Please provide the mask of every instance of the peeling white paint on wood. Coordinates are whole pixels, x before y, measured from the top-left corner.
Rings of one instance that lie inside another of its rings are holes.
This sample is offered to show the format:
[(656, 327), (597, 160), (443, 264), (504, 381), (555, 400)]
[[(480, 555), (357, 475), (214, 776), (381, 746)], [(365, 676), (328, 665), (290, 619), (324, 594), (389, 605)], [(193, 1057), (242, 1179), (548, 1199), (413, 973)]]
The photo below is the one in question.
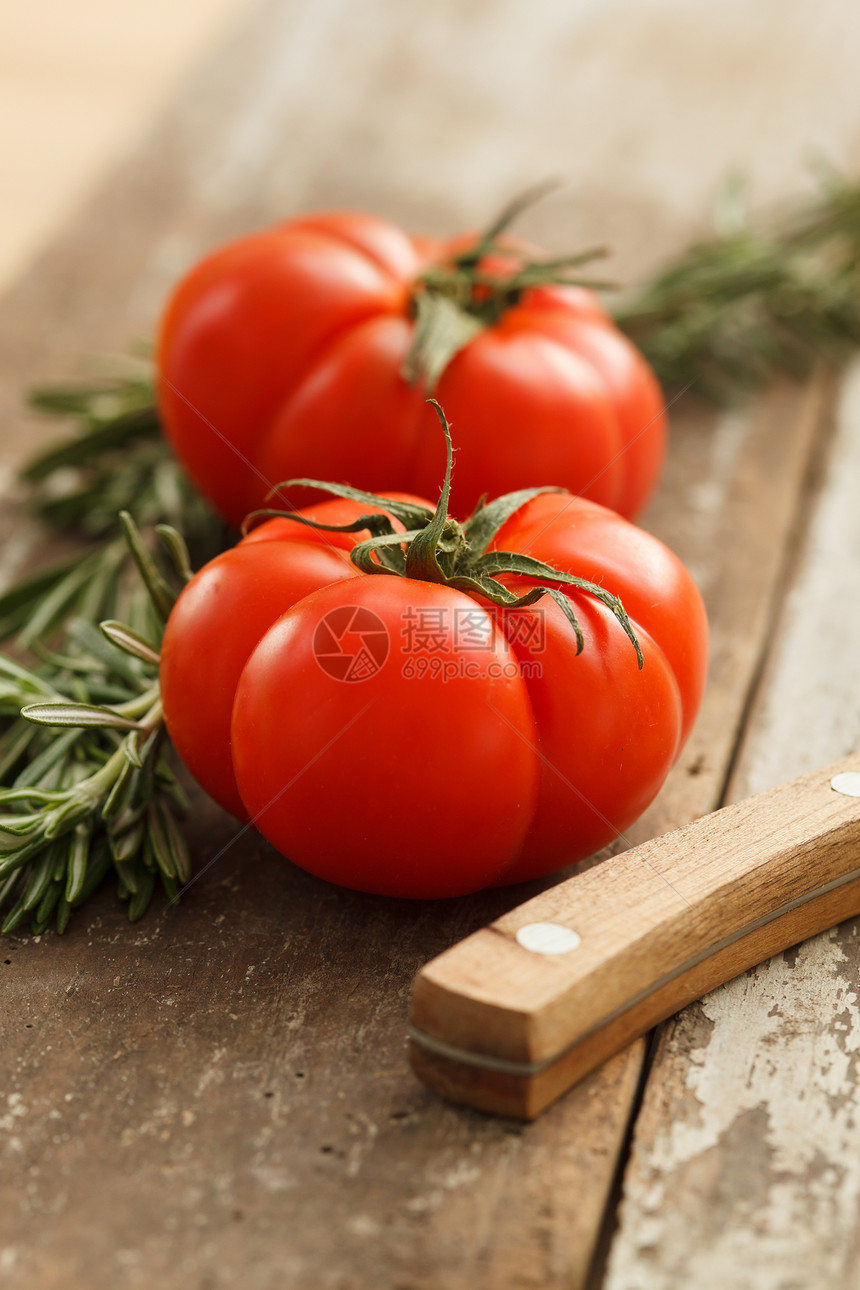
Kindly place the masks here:
[[(860, 1262), (860, 1039), (858, 922), (852, 920), (759, 967), (686, 1010), (666, 1030), (650, 1078), (625, 1181), (620, 1228), (611, 1252), (605, 1290), (855, 1290)], [(734, 800), (850, 753), (860, 742), (860, 434), (860, 363), (845, 376), (837, 411), (837, 429), (823, 482), (729, 794)]]
[(620, 1234), (613, 1248), (606, 1290), (819, 1290), (856, 1286), (857, 1197), (860, 1192), (860, 1092), (855, 1073), (860, 1043), (855, 940), (848, 953), (832, 931), (776, 958), (685, 1011), (667, 1036), (651, 1082), (626, 1183)]
[(733, 783), (731, 796), (735, 799), (765, 790), (782, 781), (837, 760), (860, 748), (860, 361), (855, 361), (845, 375), (836, 411), (837, 427), (819, 503), (811, 522), (805, 552), (783, 613), (783, 624), (753, 717), (741, 765)]

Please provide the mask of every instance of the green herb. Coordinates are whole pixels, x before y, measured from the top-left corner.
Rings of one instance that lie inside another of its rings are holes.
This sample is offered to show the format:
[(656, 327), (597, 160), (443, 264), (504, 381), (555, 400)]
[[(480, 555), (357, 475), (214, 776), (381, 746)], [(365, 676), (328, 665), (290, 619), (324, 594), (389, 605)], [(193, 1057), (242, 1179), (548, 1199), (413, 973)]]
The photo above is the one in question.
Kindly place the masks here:
[(227, 545), (230, 533), (192, 485), (166, 445), (154, 405), (152, 375), (146, 368), (132, 376), (108, 377), (85, 384), (45, 387), (30, 394), (32, 408), (77, 425), (75, 433), (36, 455), (22, 471), (22, 479), (31, 486), (31, 507), (40, 520), (55, 531), (98, 546), (82, 545), (69, 559), (39, 570), (0, 594), (0, 640), (15, 636), (23, 649), (48, 638), (74, 616), (96, 623), (102, 618), (124, 617), (128, 612), (129, 548), (120, 531), (119, 512), (128, 511), (142, 531), (149, 532), (162, 523), (182, 531), (196, 563), (202, 563)]
[(771, 232), (750, 227), (743, 213), (740, 188), (729, 187), (716, 216), (720, 234), (692, 246), (650, 282), (622, 297), (612, 310), (617, 323), (646, 355), (667, 391), (694, 383), (698, 395), (722, 404), (782, 373), (799, 377), (807, 374), (817, 359), (843, 362), (860, 343), (860, 296), (858, 274), (860, 255), (860, 186), (829, 175), (819, 196), (781, 221)]
[[(57, 648), (32, 640), (40, 661), (31, 668), (0, 655), (0, 715), (10, 721), (0, 745), (0, 912), (3, 933), (27, 921), (36, 935), (52, 924), (64, 932), (73, 909), (87, 898), (112, 871), (132, 922), (143, 915), (159, 881), (168, 899), (175, 901), (190, 875), (190, 856), (177, 818), (187, 809), (184, 794), (173, 771), (163, 723), (158, 682), (158, 644), (174, 594), (129, 514), (121, 516), (130, 559), (139, 572), (138, 585), (128, 589), (127, 606), (138, 625), (78, 618), (68, 620)], [(161, 535), (182, 578), (190, 563), (178, 532), (161, 526)]]

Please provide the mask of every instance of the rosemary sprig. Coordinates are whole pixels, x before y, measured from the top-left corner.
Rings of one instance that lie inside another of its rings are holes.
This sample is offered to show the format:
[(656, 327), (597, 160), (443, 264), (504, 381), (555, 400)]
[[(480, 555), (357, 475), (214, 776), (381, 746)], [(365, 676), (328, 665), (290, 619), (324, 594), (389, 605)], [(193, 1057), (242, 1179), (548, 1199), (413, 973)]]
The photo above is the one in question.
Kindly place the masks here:
[(51, 529), (98, 545), (77, 550), (70, 558), (37, 571), (0, 594), (0, 640), (16, 635), (20, 646), (30, 649), (36, 641), (47, 639), (74, 616), (94, 623), (103, 618), (124, 618), (146, 612), (147, 601), (136, 578), (129, 578), (131, 560), (118, 520), (119, 512), (128, 511), (146, 532), (163, 523), (183, 532), (196, 563), (204, 562), (228, 544), (228, 531), (188, 479), (165, 443), (154, 402), (152, 373), (145, 367), (129, 376), (109, 376), (78, 385), (60, 385), (38, 389), (29, 396), (32, 408), (75, 424), (75, 432), (32, 458), (22, 472), (22, 479), (31, 486), (31, 509)]
[(693, 245), (650, 282), (622, 297), (612, 309), (617, 323), (644, 352), (666, 389), (695, 384), (698, 395), (722, 404), (780, 373), (803, 377), (820, 357), (840, 363), (860, 344), (860, 296), (858, 274), (860, 255), (860, 185), (829, 175), (819, 196), (784, 219), (771, 232), (750, 227), (743, 214), (736, 189), (726, 194), (733, 208), (716, 237)]
[[(158, 644), (173, 594), (130, 515), (122, 519), (131, 558), (139, 570), (148, 608), (141, 613), (141, 594), (131, 597), (148, 634), (116, 621), (101, 622), (99, 631), (90, 619), (70, 619), (57, 649), (35, 642), (41, 661), (31, 668), (0, 655), (0, 716), (10, 721), (0, 742), (0, 909), (6, 911), (0, 930), (10, 932), (27, 919), (36, 935), (52, 924), (64, 932), (72, 912), (114, 871), (120, 898), (126, 900), (132, 922), (144, 914), (159, 880), (169, 900), (175, 900), (190, 874), (190, 858), (178, 819), (186, 808), (185, 796), (171, 766), (158, 689)], [(178, 532), (164, 527), (161, 536), (183, 578), (190, 562)]]

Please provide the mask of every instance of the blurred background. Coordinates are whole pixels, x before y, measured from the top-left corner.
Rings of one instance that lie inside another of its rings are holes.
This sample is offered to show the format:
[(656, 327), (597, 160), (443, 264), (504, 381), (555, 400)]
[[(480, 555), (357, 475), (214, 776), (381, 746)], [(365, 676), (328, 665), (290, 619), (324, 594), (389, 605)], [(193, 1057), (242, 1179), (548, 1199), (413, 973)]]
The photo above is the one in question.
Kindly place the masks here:
[[(237, 78), (250, 58), (256, 61), (255, 89), (230, 109), (230, 139), (211, 134), (195, 148), (198, 186), (213, 210), (243, 206), (243, 226), (256, 206), (262, 219), (322, 201), (363, 205), (436, 231), (452, 218), (482, 221), (519, 185), (556, 174), (566, 189), (529, 217), (529, 231), (555, 244), (563, 208), (566, 246), (608, 239), (617, 251), (616, 272), (640, 274), (707, 222), (721, 182), (733, 171), (749, 176), (752, 205), (765, 205), (808, 186), (816, 159), (852, 169), (858, 158), (860, 113), (855, 106), (860, 9), (845, 0), (618, 0), (481, 0), (439, 0), (430, 7), (374, 0), (285, 0), (264, 5), (233, 0), (36, 0), (0, 2), (0, 159), (4, 196), (0, 213), (0, 286), (18, 276), (116, 161), (144, 136), (181, 85), (224, 42), (235, 41)], [(230, 60), (212, 63), (224, 85), (215, 97), (230, 98)], [(281, 174), (271, 174), (272, 139), (280, 135)], [(266, 49), (252, 52), (256, 31), (265, 31)], [(192, 249), (175, 247), (177, 268)]]
[(80, 203), (104, 171), (131, 145), (189, 68), (209, 50), (244, 7), (239, 0), (149, 0), (143, 5), (126, 0), (29, 0), (2, 0), (0, 7), (0, 171), (4, 196), (0, 209), (0, 288), (22, 270), (55, 228)]

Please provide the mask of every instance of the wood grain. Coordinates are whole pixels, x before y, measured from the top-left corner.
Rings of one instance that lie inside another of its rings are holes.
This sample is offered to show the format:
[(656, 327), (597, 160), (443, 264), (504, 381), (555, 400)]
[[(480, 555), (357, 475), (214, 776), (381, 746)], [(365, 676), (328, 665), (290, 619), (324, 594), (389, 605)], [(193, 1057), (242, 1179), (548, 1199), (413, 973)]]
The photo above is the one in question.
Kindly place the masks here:
[[(625, 1186), (621, 1228), (612, 1253), (607, 1290), (671, 1290), (692, 1285), (708, 1290), (731, 1285), (739, 1290), (847, 1290), (855, 1285), (860, 1235), (860, 1085), (856, 1074), (858, 919), (852, 919), (715, 992), (666, 1028), (650, 1080)], [(845, 376), (838, 408), (838, 429), (820, 485), (800, 560), (786, 600), (778, 637), (753, 707), (749, 729), (728, 793), (732, 798), (769, 785), (777, 776), (805, 769), (811, 760), (848, 753), (860, 745), (860, 658), (856, 645), (860, 621), (856, 591), (860, 525), (856, 500), (860, 486), (860, 370), (856, 364)]]
[[(417, 907), (353, 896), (313, 881), (246, 836), (208, 868), (175, 915), (157, 911), (130, 932), (107, 893), (64, 939), (10, 941), (5, 967), (0, 1269), (8, 1287), (215, 1289), (396, 1287), (400, 1290), (576, 1290), (587, 1276), (635, 1098), (643, 1047), (626, 1051), (528, 1129), (449, 1107), (417, 1084), (405, 1065), (406, 992), (418, 965), (535, 891), (489, 893), (469, 901)], [(756, 202), (782, 196), (804, 177), (804, 143), (825, 137), (838, 159), (850, 155), (858, 123), (843, 110), (856, 76), (843, 7), (833, 0), (687, 6), (665, 0), (648, 7), (545, 0), (525, 13), (513, 0), (464, 5), (445, 0), (419, 12), (390, 0), (269, 4), (193, 82), (145, 146), (110, 181), (0, 307), (0, 402), (5, 460), (11, 468), (47, 432), (19, 412), (27, 383), (74, 372), (84, 355), (123, 349), (129, 337), (148, 334), (168, 284), (196, 255), (220, 239), (308, 205), (362, 205), (431, 232), (476, 224), (533, 179), (561, 170), (572, 182), (522, 226), (557, 250), (610, 239), (620, 250), (611, 272), (638, 274), (701, 226), (730, 160), (757, 172)], [(786, 547), (804, 505), (804, 483), (826, 409), (826, 389), (782, 387), (742, 415), (676, 409), (670, 469), (646, 521), (694, 567), (708, 601), (714, 640), (713, 677), (697, 733), (657, 805), (619, 847), (653, 836), (715, 807), (728, 772), (785, 574)], [(233, 837), (232, 824), (195, 798), (194, 851), (199, 872)], [(26, 557), (17, 526), (6, 575)]]

